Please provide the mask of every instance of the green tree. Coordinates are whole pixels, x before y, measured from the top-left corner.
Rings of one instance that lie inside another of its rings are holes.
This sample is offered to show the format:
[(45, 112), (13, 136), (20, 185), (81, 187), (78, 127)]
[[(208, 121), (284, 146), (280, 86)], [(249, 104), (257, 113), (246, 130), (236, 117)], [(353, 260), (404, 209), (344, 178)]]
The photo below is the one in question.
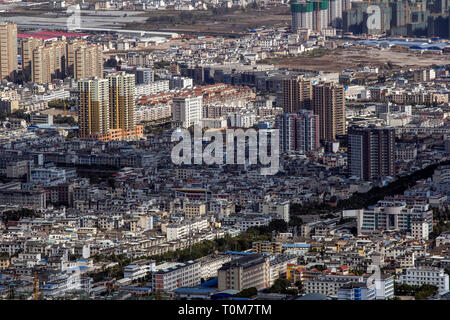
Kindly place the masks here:
[(235, 296), (233, 297), (249, 298), (256, 295), (257, 293), (257, 289), (254, 287), (249, 287), (251, 288), (244, 289), (238, 293), (232, 296)]

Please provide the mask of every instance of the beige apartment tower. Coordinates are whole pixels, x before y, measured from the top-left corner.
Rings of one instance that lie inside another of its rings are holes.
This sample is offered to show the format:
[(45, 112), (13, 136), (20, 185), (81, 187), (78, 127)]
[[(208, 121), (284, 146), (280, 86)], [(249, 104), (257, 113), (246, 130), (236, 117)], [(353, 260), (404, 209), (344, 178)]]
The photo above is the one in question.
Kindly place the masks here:
[(75, 49), (74, 53), (73, 76), (75, 80), (79, 80), (88, 78), (92, 77), (103, 78), (103, 51), (100, 45), (83, 45)]
[(119, 72), (107, 76), (109, 83), (109, 97), (110, 101), (109, 106), (110, 129), (115, 129), (132, 130), (135, 126), (135, 122), (134, 111), (135, 107), (134, 102), (135, 74), (128, 74), (124, 72)]
[(41, 46), (42, 46), (42, 40), (37, 38), (24, 38), (21, 42), (22, 67), (22, 71), (25, 78), (25, 81), (31, 81), (32, 79), (32, 71), (33, 53), (35, 49)]
[(17, 56), (18, 52), (17, 47), (17, 25), (12, 23), (4, 22), (0, 24), (0, 81), (5, 79), (14, 80), (16, 77), (18, 69), (18, 63)]
[(82, 39), (75, 39), (67, 43), (66, 50), (66, 57), (67, 57), (66, 61), (67, 71), (67, 75), (71, 77), (74, 77), (75, 73), (74, 69), (75, 63), (75, 54), (78, 49), (84, 46), (87, 46), (87, 41)]
[(319, 136), (321, 140), (328, 141), (335, 141), (336, 135), (346, 134), (345, 113), (345, 90), (343, 86), (330, 82), (322, 83), (313, 86), (313, 110), (315, 114), (319, 115)]
[(312, 91), (312, 81), (309, 79), (305, 79), (300, 76), (282, 80), (283, 100), (283, 109), (284, 113), (296, 113), (300, 110), (305, 109), (311, 109)]
[(62, 79), (65, 77), (66, 59), (66, 45), (65, 41), (56, 41), (39, 46), (33, 50), (32, 65), (31, 69), (32, 71), (32, 81), (41, 84), (51, 83), (55, 79)]
[(103, 135), (108, 133), (110, 127), (109, 110), (109, 89), (108, 80), (104, 79), (93, 79), (89, 80), (83, 80), (78, 82), (78, 94), (79, 116), (79, 134), (81, 138), (87, 138), (96, 135)]

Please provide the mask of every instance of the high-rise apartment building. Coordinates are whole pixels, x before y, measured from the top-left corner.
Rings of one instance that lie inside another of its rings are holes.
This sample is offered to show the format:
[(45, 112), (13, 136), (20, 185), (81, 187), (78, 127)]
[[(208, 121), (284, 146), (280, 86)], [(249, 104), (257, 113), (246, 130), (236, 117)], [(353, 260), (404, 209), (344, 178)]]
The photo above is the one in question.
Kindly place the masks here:
[(50, 83), (55, 79), (64, 79), (66, 72), (66, 44), (64, 40), (59, 40), (36, 47), (33, 51), (31, 71), (32, 71), (32, 82), (43, 84)]
[(91, 139), (89, 138), (105, 141), (121, 139), (130, 139), (143, 135), (143, 127), (135, 124), (134, 75), (121, 72), (108, 75), (107, 79), (89, 79), (78, 81), (79, 108), (80, 138)]
[(124, 72), (118, 72), (120, 73), (109, 74), (107, 78), (109, 82), (109, 109), (110, 129), (132, 130), (135, 126), (135, 119), (134, 115), (135, 105), (134, 98), (135, 78), (134, 74), (128, 74)]
[(283, 152), (295, 151), (303, 153), (316, 150), (320, 147), (319, 138), (319, 116), (312, 113), (313, 111), (301, 110), (296, 114), (285, 114), (279, 115), (276, 119), (276, 128), (279, 129), (280, 143), (280, 147)]
[(295, 113), (302, 109), (311, 109), (312, 89), (312, 80), (308, 79), (307, 79), (300, 76), (282, 80), (283, 104), (283, 108), (285, 113)]
[(82, 80), (78, 82), (78, 96), (79, 118), (79, 136), (82, 138), (86, 138), (101, 134), (107, 134), (110, 128), (109, 117), (109, 89), (108, 80), (104, 79), (92, 79), (90, 80)]
[(292, 18), (292, 30), (295, 32), (301, 29), (313, 29), (313, 6), (312, 2), (292, 2), (290, 6), (291, 10)]
[(190, 96), (188, 97), (181, 97), (173, 99), (173, 121), (181, 125), (182, 127), (187, 128), (191, 126), (199, 123), (202, 118), (202, 96)]
[(80, 39), (75, 39), (67, 43), (66, 50), (66, 55), (67, 75), (71, 77), (75, 77), (75, 59), (76, 51), (80, 48), (88, 45), (86, 40)]
[[(305, 0), (307, 1), (291, 2), (290, 5), (292, 17), (292, 30), (296, 32), (301, 29), (308, 29), (318, 31), (320, 31), (328, 27), (329, 21), (329, 0), (312, 0), (314, 1)], [(342, 1), (340, 0), (333, 0), (336, 1)]]
[(330, 0), (329, 2), (328, 15), (328, 20), (331, 26), (335, 27), (336, 28), (341, 28), (342, 26), (342, 15), (343, 7), (342, 9), (343, 4), (343, 0)]
[(17, 47), (17, 25), (12, 23), (4, 22), (0, 24), (0, 81), (5, 79), (14, 80), (17, 74), (18, 68), (18, 61), (17, 56), (18, 52)]
[(368, 181), (389, 176), (395, 176), (395, 170), (394, 164), (395, 160), (395, 130), (391, 127), (358, 127), (354, 126), (348, 129), (348, 167), (349, 175), (358, 177), (363, 180)]
[(34, 50), (42, 45), (42, 40), (38, 38), (35, 38), (31, 37), (29, 38), (23, 38), (21, 42), (21, 47), (22, 67), (22, 71), (24, 78), (25, 81), (31, 81), (32, 79), (32, 70), (33, 54)]
[(74, 50), (74, 62), (73, 67), (74, 75), (73, 75), (76, 80), (86, 79), (92, 77), (103, 78), (103, 48), (99, 45), (94, 44), (92, 45), (82, 45), (78, 47)]
[(345, 96), (344, 87), (331, 82), (325, 82), (313, 86), (313, 109), (315, 114), (319, 115), (319, 139), (326, 141), (334, 141), (337, 135), (346, 134), (345, 111)]
[(322, 30), (327, 28), (329, 23), (329, 1), (327, 0), (315, 0), (317, 1), (313, 1), (313, 30), (318, 31), (322, 31)]

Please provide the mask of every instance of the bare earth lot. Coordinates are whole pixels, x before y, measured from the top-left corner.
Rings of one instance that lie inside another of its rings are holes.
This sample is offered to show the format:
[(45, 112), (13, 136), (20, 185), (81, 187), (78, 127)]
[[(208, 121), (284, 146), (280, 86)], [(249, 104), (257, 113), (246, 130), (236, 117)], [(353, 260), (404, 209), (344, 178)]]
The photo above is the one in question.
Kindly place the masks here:
[(401, 68), (418, 67), (425, 66), (446, 64), (450, 64), (450, 55), (422, 54), (423, 55), (407, 52), (401, 52), (389, 50), (367, 49), (351, 48), (353, 49), (340, 49), (334, 50), (324, 56), (315, 58), (308, 57), (286, 58), (275, 59), (273, 62), (276, 66), (283, 67), (307, 69), (313, 70), (339, 72), (345, 69), (350, 69), (370, 65), (380, 67), (386, 66), (389, 61), (394, 67)]

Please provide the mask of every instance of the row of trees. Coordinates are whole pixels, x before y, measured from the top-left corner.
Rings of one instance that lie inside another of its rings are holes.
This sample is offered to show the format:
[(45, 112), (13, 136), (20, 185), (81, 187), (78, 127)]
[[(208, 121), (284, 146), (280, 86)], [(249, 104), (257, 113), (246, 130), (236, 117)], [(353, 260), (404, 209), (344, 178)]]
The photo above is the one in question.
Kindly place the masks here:
[(434, 295), (438, 292), (438, 288), (434, 285), (424, 284), (420, 286), (410, 286), (412, 285), (394, 283), (394, 294), (397, 296), (414, 296), (416, 300), (422, 300)]
[(54, 118), (54, 123), (61, 124), (66, 123), (71, 126), (73, 126), (77, 125), (77, 121), (75, 121), (74, 117), (70, 116), (64, 116), (57, 114)]
[(326, 203), (315, 203), (307, 205), (295, 204), (291, 204), (290, 211), (293, 217), (297, 215), (320, 214), (330, 213), (343, 210), (365, 208), (371, 205), (375, 205), (378, 201), (383, 199), (387, 196), (398, 194), (403, 194), (404, 191), (415, 185), (416, 181), (431, 177), (436, 168), (440, 165), (449, 165), (450, 161), (444, 161), (440, 163), (431, 165), (406, 176), (400, 177), (395, 181), (383, 187), (375, 187), (364, 193), (355, 193), (347, 199), (339, 201), (336, 206), (332, 206)]
[(292, 295), (297, 295), (303, 293), (304, 293), (303, 287), (303, 283), (301, 281), (297, 281), (294, 285), (291, 284), (289, 280), (282, 278), (278, 278), (270, 288), (264, 290), (263, 292), (266, 293), (276, 293)]
[[(181, 250), (172, 251), (159, 255), (141, 257), (141, 259), (149, 259), (157, 261), (155, 262), (168, 261), (185, 262), (190, 260), (194, 260), (207, 255), (220, 251), (225, 251), (229, 250), (236, 251), (244, 251), (252, 248), (253, 241), (266, 241), (270, 240), (273, 231), (278, 231), (283, 232), (287, 230), (287, 224), (282, 220), (274, 220), (268, 226), (258, 227), (253, 227), (235, 237), (227, 236), (223, 238), (212, 240), (207, 240), (194, 244), (189, 248)], [(97, 255), (93, 257), (94, 263), (105, 262), (116, 262), (119, 264), (91, 275), (96, 283), (107, 277), (112, 277), (119, 278), (123, 277), (123, 269), (126, 265), (131, 264), (133, 260), (123, 255), (113, 255), (109, 256)]]
[(0, 219), (6, 224), (10, 221), (18, 221), (22, 218), (31, 218), (39, 216), (33, 211), (33, 210), (25, 208), (21, 208), (23, 209), (13, 211), (15, 210), (6, 211), (0, 214)]

